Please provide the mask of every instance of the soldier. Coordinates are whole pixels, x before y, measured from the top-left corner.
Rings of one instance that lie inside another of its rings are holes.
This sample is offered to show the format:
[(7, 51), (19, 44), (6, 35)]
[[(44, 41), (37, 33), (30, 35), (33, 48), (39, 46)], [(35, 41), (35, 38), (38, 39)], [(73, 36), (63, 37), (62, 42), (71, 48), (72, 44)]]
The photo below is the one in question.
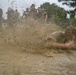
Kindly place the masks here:
[(3, 17), (2, 18), (3, 15), (3, 11), (0, 7), (0, 31), (2, 27), (2, 23)]
[(35, 3), (34, 5), (33, 3), (30, 7), (30, 12), (32, 13), (36, 13)]
[(39, 7), (37, 10), (37, 14), (38, 18), (42, 18), (42, 8)]
[(14, 13), (14, 18), (15, 22), (19, 21), (19, 13), (17, 9), (16, 9)]
[(6, 12), (7, 16), (7, 22), (9, 26), (9, 27), (13, 27), (14, 19), (14, 10), (13, 9), (9, 7), (7, 13)]
[(65, 42), (64, 43), (69, 41), (72, 40), (76, 41), (75, 38), (76, 40), (76, 27), (72, 26), (68, 26), (65, 31), (65, 32), (60, 34), (57, 38), (58, 42), (63, 42), (61, 43)]
[(35, 17), (36, 17), (37, 11), (35, 7), (35, 4), (32, 4), (30, 7), (30, 16)]
[(6, 12), (7, 16), (8, 21), (9, 20), (13, 17), (14, 13), (14, 10), (13, 9), (9, 7), (7, 13)]
[(46, 12), (44, 10), (43, 16), (43, 18), (46, 22), (48, 17), (48, 16)]
[(38, 8), (37, 11), (38, 9), (37, 14), (38, 12), (37, 16), (40, 18), (45, 20), (46, 22), (48, 17), (48, 16), (46, 12), (43, 8)]
[(29, 16), (29, 8), (26, 8), (26, 11), (23, 12), (23, 16), (21, 17), (25, 18), (28, 18)]
[(46, 43), (45, 44), (46, 47), (50, 48), (50, 47), (64, 49), (70, 49), (71, 48), (76, 49), (76, 27), (70, 26), (68, 26), (65, 31), (65, 33), (62, 33), (57, 37), (56, 41), (54, 41), (50, 38), (48, 38)]

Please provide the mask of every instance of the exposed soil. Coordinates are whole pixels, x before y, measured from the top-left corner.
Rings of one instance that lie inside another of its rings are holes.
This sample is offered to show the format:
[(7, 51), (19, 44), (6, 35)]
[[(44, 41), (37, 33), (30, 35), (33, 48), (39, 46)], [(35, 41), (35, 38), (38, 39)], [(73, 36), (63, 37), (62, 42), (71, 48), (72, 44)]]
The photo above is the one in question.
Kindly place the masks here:
[(37, 22), (38, 21), (31, 20), (30, 22), (26, 21), (25, 24), (27, 25), (21, 25), (21, 28), (19, 24), (14, 30), (14, 31), (10, 29), (7, 28), (5, 24), (2, 30), (2, 32), (0, 32), (0, 75), (76, 75), (76, 51), (74, 50), (62, 50), (46, 49), (44, 50), (40, 47), (42, 47), (42, 40), (46, 38), (47, 36), (51, 34), (51, 32), (59, 30), (60, 29), (56, 26), (52, 24), (50, 25), (43, 23), (43, 25)]
[[(22, 49), (18, 46), (14, 47), (16, 46), (11, 46), (7, 44), (3, 44), (5, 45), (0, 45), (0, 75), (76, 75), (76, 51), (72, 50), (74, 51), (70, 51), (70, 53), (66, 52), (58, 53), (50, 53), (50, 51), (46, 51), (46, 57), (44, 52), (44, 54), (35, 54), (34, 52), (34, 54), (27, 52), (26, 51)], [(51, 56), (53, 57), (48, 57), (48, 55)]]

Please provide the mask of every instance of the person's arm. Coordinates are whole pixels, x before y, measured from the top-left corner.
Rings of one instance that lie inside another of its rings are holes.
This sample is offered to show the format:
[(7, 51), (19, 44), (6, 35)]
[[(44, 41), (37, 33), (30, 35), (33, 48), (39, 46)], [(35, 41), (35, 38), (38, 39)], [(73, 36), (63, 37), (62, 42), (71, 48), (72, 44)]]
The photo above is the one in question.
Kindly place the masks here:
[(74, 47), (74, 41), (70, 41), (66, 43), (61, 43), (50, 41), (45, 43), (45, 47), (50, 48), (54, 47), (53, 48), (65, 49), (69, 49)]

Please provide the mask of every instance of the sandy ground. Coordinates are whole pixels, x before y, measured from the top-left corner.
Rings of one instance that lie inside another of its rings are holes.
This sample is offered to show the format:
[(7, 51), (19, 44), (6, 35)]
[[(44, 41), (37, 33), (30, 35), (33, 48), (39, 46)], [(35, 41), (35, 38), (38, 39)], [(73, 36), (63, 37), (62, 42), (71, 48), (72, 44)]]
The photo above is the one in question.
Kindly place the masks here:
[(29, 21), (27, 21), (24, 23), (24, 27), (23, 25), (19, 23), (20, 25), (21, 26), (17, 25), (19, 26), (13, 31), (12, 30), (7, 28), (5, 24), (5, 27), (3, 27), (3, 31), (0, 34), (0, 75), (76, 75), (76, 50), (65, 51), (59, 50), (61, 51), (55, 50), (40, 50), (42, 49), (38, 48), (42, 46), (42, 43), (41, 43), (43, 39), (44, 39), (49, 35), (56, 30), (56, 31), (60, 29), (56, 26), (52, 24), (49, 25), (45, 23), (41, 24), (38, 22), (31, 19), (29, 23)]
[[(27, 52), (19, 47), (20, 46), (12, 46), (5, 43), (6, 44), (1, 44), (0, 47), (0, 75), (76, 75), (76, 51), (65, 52), (63, 53), (64, 52), (60, 53), (54, 53), (52, 57), (48, 57), (44, 55), (40, 54), (34, 54)], [(48, 53), (48, 51), (45, 52)]]

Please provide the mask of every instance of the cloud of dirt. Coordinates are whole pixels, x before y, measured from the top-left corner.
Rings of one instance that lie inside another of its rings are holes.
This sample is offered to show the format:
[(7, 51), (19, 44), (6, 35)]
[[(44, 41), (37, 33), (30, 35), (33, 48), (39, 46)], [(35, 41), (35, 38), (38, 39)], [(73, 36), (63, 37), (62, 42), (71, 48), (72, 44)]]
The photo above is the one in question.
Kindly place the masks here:
[(13, 45), (18, 46), (22, 48), (23, 48), (23, 49), (28, 51), (28, 50), (32, 51), (33, 50), (37, 51), (43, 49), (43, 45), (46, 38), (51, 35), (51, 33), (55, 32), (56, 31), (60, 30), (60, 28), (56, 25), (52, 23), (47, 23), (43, 21), (32, 19), (34, 18), (28, 18), (30, 19), (22, 20), (19, 22), (15, 24), (14, 23), (14, 28), (12, 29), (8, 27), (9, 26), (5, 24), (4, 26), (6, 27), (3, 27), (2, 35), (2, 39), (4, 39), (4, 41), (10, 45)]

